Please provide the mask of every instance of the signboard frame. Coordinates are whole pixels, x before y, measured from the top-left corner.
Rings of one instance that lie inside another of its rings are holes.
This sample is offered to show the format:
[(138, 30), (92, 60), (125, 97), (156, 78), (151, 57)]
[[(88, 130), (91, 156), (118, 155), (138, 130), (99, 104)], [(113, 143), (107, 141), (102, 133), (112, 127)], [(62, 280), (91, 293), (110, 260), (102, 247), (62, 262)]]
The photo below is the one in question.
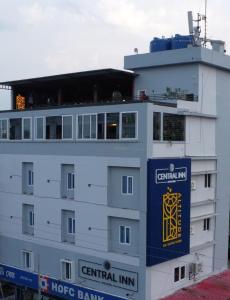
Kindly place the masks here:
[(148, 174), (147, 201), (147, 234), (146, 257), (146, 265), (151, 266), (165, 262), (169, 260), (189, 254), (190, 248), (190, 219), (191, 185), (191, 158), (163, 158), (161, 159), (149, 159), (147, 163)]

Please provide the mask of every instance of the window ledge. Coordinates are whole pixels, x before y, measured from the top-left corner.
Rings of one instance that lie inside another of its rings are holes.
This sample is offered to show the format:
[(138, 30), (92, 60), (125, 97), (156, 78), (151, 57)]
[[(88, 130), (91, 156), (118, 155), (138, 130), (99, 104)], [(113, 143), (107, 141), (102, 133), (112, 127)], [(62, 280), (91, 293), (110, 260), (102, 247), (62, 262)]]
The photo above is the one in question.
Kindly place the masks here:
[(184, 144), (187, 142), (185, 141), (161, 141), (153, 140), (153, 143), (156, 144), (171, 144), (169, 145), (176, 144)]

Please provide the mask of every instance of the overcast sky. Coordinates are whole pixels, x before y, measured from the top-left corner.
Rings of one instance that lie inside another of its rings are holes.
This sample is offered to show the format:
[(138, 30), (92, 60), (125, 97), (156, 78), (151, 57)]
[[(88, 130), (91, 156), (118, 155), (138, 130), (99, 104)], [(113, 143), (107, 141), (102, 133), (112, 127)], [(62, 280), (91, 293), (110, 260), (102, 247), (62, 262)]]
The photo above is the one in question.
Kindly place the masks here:
[[(204, 13), (204, 0), (121, 0), (0, 0), (0, 81), (4, 81), (63, 73), (74, 72), (108, 67), (123, 68), (123, 55), (133, 54), (133, 48), (138, 48), (139, 53), (148, 52), (149, 43), (154, 36), (170, 36), (176, 33), (188, 34), (187, 15), (187, 10)], [(230, 0), (208, 0), (208, 38), (226, 40), (228, 52), (230, 49), (230, 17)], [(0, 92), (0, 106), (5, 108), (6, 98), (5, 94)]]

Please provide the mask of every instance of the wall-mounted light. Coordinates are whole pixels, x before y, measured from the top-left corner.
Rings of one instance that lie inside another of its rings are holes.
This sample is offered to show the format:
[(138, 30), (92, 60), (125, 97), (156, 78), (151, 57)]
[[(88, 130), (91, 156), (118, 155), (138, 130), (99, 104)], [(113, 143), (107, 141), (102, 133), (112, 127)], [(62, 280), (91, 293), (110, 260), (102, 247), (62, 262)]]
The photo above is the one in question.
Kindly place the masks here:
[(16, 174), (12, 174), (11, 176), (10, 174), (10, 179), (12, 179), (14, 177), (23, 177), (20, 175)]
[(88, 183), (88, 187), (92, 187), (92, 186), (104, 188), (107, 188), (107, 185), (100, 185), (96, 184)]
[(47, 179), (47, 183), (54, 182), (60, 182), (60, 180), (56, 179), (49, 179), (51, 178)]

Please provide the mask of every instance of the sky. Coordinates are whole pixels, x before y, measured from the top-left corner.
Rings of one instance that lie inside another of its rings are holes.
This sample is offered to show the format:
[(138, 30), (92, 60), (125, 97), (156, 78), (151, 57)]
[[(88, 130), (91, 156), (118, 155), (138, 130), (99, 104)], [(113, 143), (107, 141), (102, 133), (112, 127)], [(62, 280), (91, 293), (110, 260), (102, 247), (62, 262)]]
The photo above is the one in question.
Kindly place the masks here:
[[(18, 79), (89, 70), (111, 67), (112, 68), (123, 68), (123, 56), (133, 54), (134, 48), (138, 48), (139, 53), (145, 53), (149, 51), (149, 44), (153, 37), (170, 37), (176, 33), (183, 34), (188, 34), (187, 11), (192, 10), (194, 14), (198, 12), (203, 13), (205, 0), (162, 0), (158, 1), (152, 0), (30, 0), (0, 0), (0, 82)], [(226, 34), (230, 29), (230, 0), (208, 0), (207, 11), (208, 23), (207, 30), (209, 39), (220, 39), (226, 41), (226, 50), (230, 53), (230, 35)], [(9, 93), (0, 90), (0, 109), (7, 109), (9, 105)]]

